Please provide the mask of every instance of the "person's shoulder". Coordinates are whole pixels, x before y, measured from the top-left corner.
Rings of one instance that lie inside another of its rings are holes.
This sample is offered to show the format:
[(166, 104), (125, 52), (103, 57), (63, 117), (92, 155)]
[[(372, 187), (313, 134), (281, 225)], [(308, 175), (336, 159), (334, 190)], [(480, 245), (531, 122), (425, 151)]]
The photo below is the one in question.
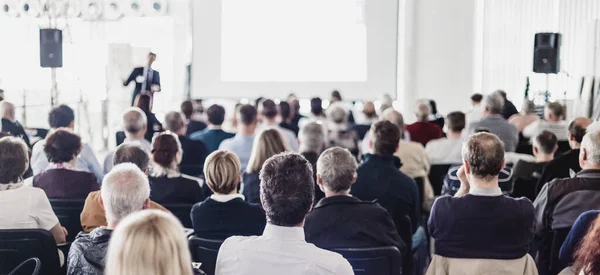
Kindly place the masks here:
[[(309, 244), (309, 250), (310, 256), (312, 261), (317, 262), (321, 265), (324, 265), (331, 269), (337, 270), (341, 265), (349, 265), (346, 259), (342, 257), (339, 253), (337, 253), (317, 247), (313, 244)], [(307, 255), (309, 254), (304, 254)]]
[(233, 236), (226, 239), (221, 246), (220, 253), (230, 251), (237, 252), (247, 249), (253, 249), (256, 243), (260, 242), (260, 236)]
[(188, 183), (199, 184), (201, 187), (204, 183), (204, 181), (202, 179), (188, 175), (184, 174), (181, 174), (180, 177), (181, 180)]

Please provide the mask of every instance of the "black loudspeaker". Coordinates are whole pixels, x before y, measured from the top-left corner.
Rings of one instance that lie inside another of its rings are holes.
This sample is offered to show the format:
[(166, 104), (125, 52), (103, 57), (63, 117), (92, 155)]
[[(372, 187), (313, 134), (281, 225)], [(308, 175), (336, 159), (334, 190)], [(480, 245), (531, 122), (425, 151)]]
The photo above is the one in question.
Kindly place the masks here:
[(48, 68), (58, 68), (62, 67), (63, 63), (62, 56), (62, 31), (57, 29), (40, 29), (40, 63), (41, 67)]
[(560, 33), (536, 33), (534, 40), (534, 50), (533, 71), (536, 73), (557, 74), (560, 70), (560, 57), (561, 35)]

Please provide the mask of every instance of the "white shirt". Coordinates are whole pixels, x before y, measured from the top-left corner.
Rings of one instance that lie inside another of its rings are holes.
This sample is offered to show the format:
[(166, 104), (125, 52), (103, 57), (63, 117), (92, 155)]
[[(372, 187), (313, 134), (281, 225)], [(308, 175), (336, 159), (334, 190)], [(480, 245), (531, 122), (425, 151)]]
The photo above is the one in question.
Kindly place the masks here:
[(540, 134), (544, 131), (548, 131), (555, 134), (558, 141), (565, 141), (569, 139), (568, 123), (563, 120), (557, 122), (553, 122), (542, 120), (537, 120), (528, 126), (523, 129), (523, 135), (528, 138), (533, 138)]
[(0, 209), (4, 209), (0, 213), (0, 229), (40, 229), (49, 230), (58, 224), (58, 220), (52, 209), (44, 190), (37, 188), (24, 185), (18, 188), (0, 191)]
[(440, 139), (432, 140), (427, 144), (425, 149), (430, 160), (431, 164), (462, 164), (462, 157), (461, 152), (464, 139), (452, 139), (442, 138)]
[(228, 202), (232, 200), (238, 198), (242, 198), (240, 199), (245, 200), (245, 196), (241, 194), (214, 194), (210, 196), (211, 199), (222, 203)]
[(217, 261), (215, 274), (224, 275), (234, 274), (239, 275), (304, 275), (308, 274), (315, 275), (347, 275), (354, 274), (351, 266), (348, 261), (339, 254), (321, 249), (305, 241), (304, 231), (302, 227), (282, 227), (267, 223), (263, 235), (248, 237), (235, 236), (227, 239), (220, 248)]
[[(86, 143), (82, 143), (82, 149), (80, 153), (77, 157), (76, 164), (76, 168), (81, 171), (93, 173), (97, 179), (100, 184), (104, 176), (104, 172), (93, 151), (91, 147)], [(46, 170), (49, 164), (47, 157), (44, 151), (44, 147), (46, 143), (46, 139), (38, 141), (33, 147), (32, 150), (31, 162), (31, 166), (34, 176)]]
[(468, 125), (471, 123), (480, 121), (484, 116), (484, 110), (480, 103), (479, 105), (472, 106), (472, 109), (467, 112), (466, 115), (466, 125)]
[[(152, 150), (150, 142), (143, 138), (139, 140), (135, 140), (127, 138), (126, 137), (122, 144), (137, 143), (140, 145), (150, 154), (151, 150)], [(107, 155), (104, 160), (104, 172), (105, 174), (109, 173), (112, 169), (114, 165), (113, 164), (113, 160), (116, 149), (111, 151), (110, 151)]]

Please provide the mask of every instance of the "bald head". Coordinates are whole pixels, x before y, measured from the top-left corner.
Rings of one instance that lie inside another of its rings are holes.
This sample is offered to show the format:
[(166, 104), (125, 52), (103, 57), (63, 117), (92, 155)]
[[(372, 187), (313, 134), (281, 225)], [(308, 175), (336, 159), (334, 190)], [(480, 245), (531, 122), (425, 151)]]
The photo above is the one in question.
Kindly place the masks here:
[(476, 178), (488, 181), (498, 176), (504, 165), (504, 145), (496, 135), (488, 133), (476, 133), (469, 138), (463, 143), (462, 152), (463, 161), (468, 167), (467, 173), (470, 174)]
[(420, 102), (419, 104), (418, 102), (415, 112), (415, 114), (418, 120), (424, 122), (428, 121), (428, 118), (431, 113), (431, 108), (429, 103), (424, 102)]
[(15, 113), (15, 108), (13, 104), (9, 102), (5, 101), (1, 101), (3, 102), (0, 102), (0, 113), (3, 119), (8, 119), (6, 120), (14, 121)]
[(584, 136), (586, 133), (586, 129), (594, 122), (590, 119), (585, 117), (577, 117), (570, 123), (568, 128), (569, 134), (569, 140), (570, 146), (574, 149), (579, 148)]

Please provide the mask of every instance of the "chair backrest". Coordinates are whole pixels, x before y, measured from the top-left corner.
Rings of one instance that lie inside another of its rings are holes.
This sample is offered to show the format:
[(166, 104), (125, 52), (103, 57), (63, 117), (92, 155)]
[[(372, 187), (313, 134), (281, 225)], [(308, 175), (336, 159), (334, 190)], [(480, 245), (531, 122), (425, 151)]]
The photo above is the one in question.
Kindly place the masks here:
[[(35, 258), (30, 258), (26, 260), (23, 262), (12, 271), (9, 275), (38, 275), (40, 271), (41, 267), (41, 261), (37, 258), (33, 257)], [(31, 269), (32, 267), (32, 271), (28, 271)]]
[(412, 238), (413, 234), (412, 229), (412, 223), (410, 218), (407, 214), (400, 220), (395, 222), (399, 235), (406, 245), (407, 251), (404, 251), (404, 257), (403, 261), (402, 268), (405, 274), (411, 274), (412, 268), (412, 264), (413, 260), (411, 251), (412, 245)]
[(536, 197), (536, 188), (538, 180), (536, 179), (532, 179), (516, 178), (515, 181), (513, 191), (511, 195), (511, 197), (518, 198), (523, 197), (527, 197), (530, 201), (535, 201)]
[(437, 196), (441, 195), (442, 188), (444, 179), (449, 169), (452, 165), (448, 164), (440, 164), (438, 165), (431, 165), (430, 171), (428, 177), (433, 189), (435, 195)]
[(192, 256), (192, 261), (197, 262), (202, 264), (200, 268), (203, 271), (208, 275), (214, 275), (215, 271), (218, 252), (224, 240), (216, 240), (204, 239), (193, 236), (189, 240), (189, 246)]
[(23, 262), (31, 258), (38, 258), (41, 262), (40, 274), (55, 275), (60, 273), (60, 264), (58, 254), (58, 250), (54, 239), (50, 232), (42, 229), (17, 229), (13, 230), (0, 230), (0, 274), (8, 274), (15, 269)]
[(555, 156), (559, 156), (568, 151), (572, 149), (571, 148), (569, 142), (570, 141), (558, 141), (557, 144), (558, 148), (555, 154)]
[(162, 204), (163, 208), (164, 207), (177, 217), (185, 228), (193, 228), (193, 227), (190, 214), (193, 206), (193, 204)]
[(83, 210), (85, 202), (84, 200), (76, 199), (51, 199), (50, 203), (54, 212), (59, 220), (62, 226), (66, 228), (68, 232), (67, 241), (71, 242), (74, 240), (78, 233), (82, 231), (81, 221), (80, 216)]
[(403, 257), (399, 250), (396, 247), (390, 246), (388, 247), (362, 248), (347, 248), (329, 249), (332, 251), (339, 253), (351, 264), (355, 275), (369, 275), (373, 274), (380, 275), (398, 275), (403, 274), (402, 267)]

